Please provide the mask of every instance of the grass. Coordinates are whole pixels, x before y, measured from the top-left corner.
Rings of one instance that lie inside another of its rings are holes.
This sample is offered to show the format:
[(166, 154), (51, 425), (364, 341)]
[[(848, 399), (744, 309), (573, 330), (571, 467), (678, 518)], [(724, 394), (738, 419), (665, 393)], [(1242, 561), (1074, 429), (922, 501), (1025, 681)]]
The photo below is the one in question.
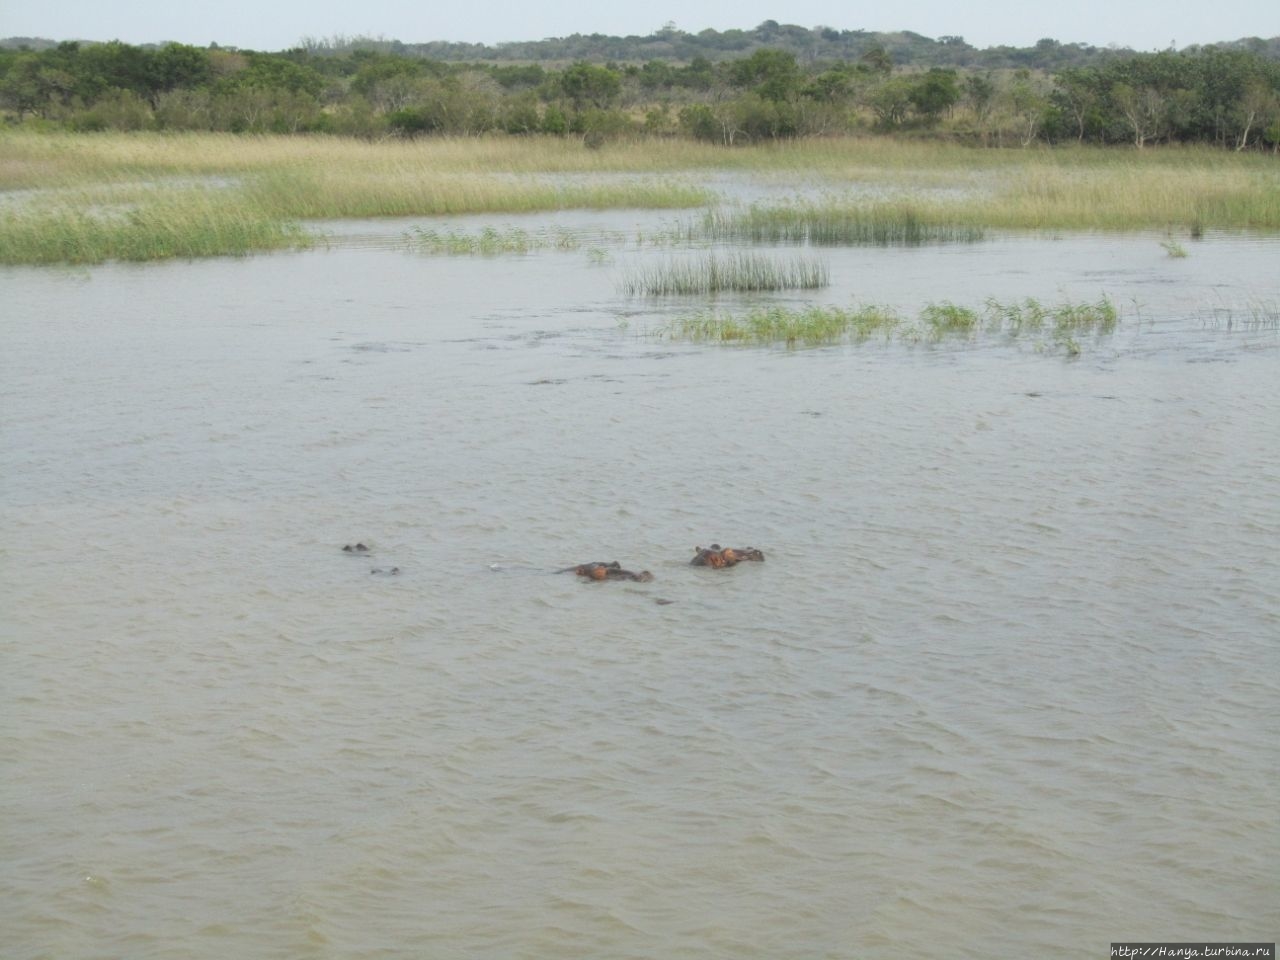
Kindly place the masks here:
[(825, 263), (803, 256), (781, 260), (753, 253), (709, 253), (693, 258), (671, 259), (656, 265), (648, 265), (634, 268), (621, 281), (620, 287), (626, 294), (651, 296), (713, 294), (724, 292), (757, 292), (790, 289), (811, 289), (828, 286), (830, 273)]
[(760, 307), (741, 313), (705, 311), (675, 320), (658, 332), (666, 337), (688, 341), (753, 344), (817, 345), (841, 342), (863, 342), (876, 335), (888, 339), (895, 334), (906, 343), (938, 342), (946, 338), (968, 338), (983, 334), (1000, 334), (1015, 340), (1032, 333), (1039, 348), (1057, 348), (1070, 357), (1081, 353), (1079, 338), (1088, 335), (1103, 336), (1114, 332), (1120, 321), (1116, 307), (1105, 297), (1093, 302), (1064, 302), (1050, 306), (1033, 299), (1007, 303), (988, 298), (981, 311), (947, 302), (926, 304), (913, 321), (886, 307), (873, 305), (850, 308), (819, 306), (792, 308), (780, 306)]
[(663, 331), (668, 337), (699, 342), (745, 343), (775, 343), (815, 345), (835, 342), (846, 337), (861, 341), (877, 334), (887, 335), (900, 325), (902, 319), (887, 308), (872, 306), (849, 309), (816, 306), (798, 309), (773, 306), (755, 308), (742, 314), (707, 311), (676, 320)]
[(1207, 325), (1232, 331), (1238, 328), (1249, 332), (1272, 331), (1280, 330), (1280, 300), (1258, 300), (1254, 299), (1241, 307), (1221, 306), (1201, 315), (1201, 322)]
[(407, 235), (411, 248), (418, 252), (433, 254), (466, 255), (526, 254), (537, 250), (552, 249), (566, 251), (579, 250), (583, 240), (573, 232), (566, 230), (531, 232), (517, 228), (500, 229), (493, 227), (485, 227), (475, 232), (456, 230), (430, 230), (415, 226)]
[(232, 254), (304, 244), (301, 221), (343, 218), (621, 208), (675, 209), (710, 206), (717, 198), (696, 182), (707, 171), (730, 171), (761, 179), (825, 183), (829, 201), (758, 206), (741, 213), (709, 216), (703, 231), (714, 237), (766, 242), (911, 244), (974, 240), (991, 230), (1164, 230), (1171, 236), (1197, 237), (1216, 229), (1280, 231), (1280, 169), (1270, 156), (1199, 148), (1117, 149), (1072, 147), (1049, 149), (974, 149), (940, 142), (900, 141), (885, 137), (817, 139), (731, 149), (685, 141), (643, 140), (587, 151), (575, 140), (549, 137), (438, 139), (374, 142), (327, 137), (206, 134), (41, 134), (0, 130), (0, 191), (8, 191), (0, 218), (0, 263), (95, 262), (100, 259)]
[(715, 240), (741, 240), (756, 243), (802, 243), (817, 246), (855, 245), (908, 246), (947, 242), (975, 242), (984, 238), (983, 227), (936, 216), (916, 202), (904, 200), (856, 206), (847, 204), (808, 203), (773, 206), (754, 205), (742, 212), (728, 213), (712, 210), (705, 216), (702, 227), (704, 235)]
[(162, 192), (134, 204), (104, 209), (87, 203), (38, 205), (0, 212), (0, 264), (95, 264), (106, 260), (139, 261), (250, 254), (256, 251), (309, 247), (315, 240), (298, 225), (265, 216), (212, 190), (184, 191), (179, 195)]
[(1172, 240), (1161, 241), (1161, 245), (1165, 250), (1170, 258), (1184, 258), (1188, 255), (1185, 247), (1179, 242)]

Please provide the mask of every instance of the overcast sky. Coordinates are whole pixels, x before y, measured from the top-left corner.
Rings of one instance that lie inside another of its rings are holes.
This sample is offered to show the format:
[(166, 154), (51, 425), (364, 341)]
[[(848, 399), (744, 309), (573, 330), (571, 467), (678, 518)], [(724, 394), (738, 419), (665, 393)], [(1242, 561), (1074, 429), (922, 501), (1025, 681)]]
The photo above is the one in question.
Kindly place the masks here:
[(363, 35), (412, 42), (442, 40), (493, 43), (586, 33), (648, 35), (670, 21), (683, 31), (750, 29), (766, 19), (802, 25), (877, 31), (910, 30), (927, 36), (958, 35), (979, 48), (1001, 44), (1027, 46), (1044, 37), (1099, 46), (1114, 44), (1143, 51), (1259, 36), (1280, 36), (1280, 0), (988, 0), (970, 5), (952, 0), (915, 0), (909, 3), (887, 3), (882, 0), (640, 0), (624, 3), (609, 0), (329, 0), (0, 0), (0, 37), (25, 36), (59, 39), (121, 40), (130, 43), (176, 41), (204, 46), (210, 43), (269, 51), (295, 47), (302, 38)]

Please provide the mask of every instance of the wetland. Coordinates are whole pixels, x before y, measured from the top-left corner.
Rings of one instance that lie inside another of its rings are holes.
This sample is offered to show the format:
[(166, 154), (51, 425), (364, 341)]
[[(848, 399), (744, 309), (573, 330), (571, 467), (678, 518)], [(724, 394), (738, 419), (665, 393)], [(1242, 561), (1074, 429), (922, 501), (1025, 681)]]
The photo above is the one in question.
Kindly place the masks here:
[[(568, 150), (560, 143), (310, 144), (303, 138), (5, 138), (0, 236), (3, 565), (4, 847), (0, 919), (19, 957), (886, 957), (1076, 957), (1120, 940), (1260, 941), (1274, 939), (1280, 608), (1279, 194), (1274, 160), (1186, 151), (963, 151), (940, 145), (822, 142), (793, 149)], [(711, 263), (808, 276), (814, 283), (657, 289), (639, 280), (705, 276)], [(759, 547), (768, 562), (691, 567), (697, 544)], [(595, 556), (654, 579), (605, 583), (554, 572)], [(224, 249), (235, 223), (275, 232)]]

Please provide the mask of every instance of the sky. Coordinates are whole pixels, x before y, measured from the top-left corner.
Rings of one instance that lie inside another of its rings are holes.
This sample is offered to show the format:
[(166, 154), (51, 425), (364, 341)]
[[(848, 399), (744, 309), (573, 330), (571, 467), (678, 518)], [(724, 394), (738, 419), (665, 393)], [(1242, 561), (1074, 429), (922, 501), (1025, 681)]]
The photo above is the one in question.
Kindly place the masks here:
[(364, 35), (412, 43), (439, 40), (493, 43), (592, 33), (649, 35), (671, 21), (682, 31), (750, 29), (766, 19), (812, 27), (876, 31), (909, 30), (930, 37), (961, 35), (973, 46), (1028, 46), (1045, 37), (1100, 46), (1116, 45), (1144, 51), (1238, 39), (1247, 36), (1280, 36), (1280, 3), (1275, 0), (1172, 0), (991, 0), (969, 5), (950, 0), (919, 0), (898, 4), (875, 0), (643, 0), (477, 0), (449, 3), (429, 0), (69, 0), (0, 0), (0, 37), (21, 36), (55, 39), (118, 40), (134, 44), (174, 41), (202, 46), (210, 43), (271, 52), (294, 47), (303, 39)]

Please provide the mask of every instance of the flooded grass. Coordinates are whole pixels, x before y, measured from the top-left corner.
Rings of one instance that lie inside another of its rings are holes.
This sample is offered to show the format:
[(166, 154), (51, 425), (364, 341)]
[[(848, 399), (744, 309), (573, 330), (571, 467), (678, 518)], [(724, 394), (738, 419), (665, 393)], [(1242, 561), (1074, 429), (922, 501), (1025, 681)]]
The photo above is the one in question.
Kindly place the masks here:
[(1230, 331), (1238, 329), (1254, 332), (1267, 331), (1280, 331), (1280, 301), (1253, 300), (1239, 307), (1219, 306), (1201, 314), (1200, 321), (1206, 326)]
[(416, 226), (406, 236), (412, 250), (420, 253), (450, 255), (476, 255), (525, 254), (548, 249), (571, 251), (582, 249), (583, 239), (579, 234), (566, 230), (532, 232), (517, 228), (501, 229), (489, 226), (476, 231), (426, 229)]
[(714, 294), (722, 292), (759, 292), (792, 289), (813, 289), (828, 286), (829, 272), (826, 263), (804, 256), (782, 260), (753, 253), (722, 253), (705, 254), (691, 259), (672, 259), (658, 264), (636, 267), (621, 280), (620, 289), (628, 295), (652, 296)]
[(744, 212), (709, 211), (702, 224), (703, 235), (716, 241), (737, 240), (755, 243), (800, 243), (818, 246), (868, 245), (887, 246), (913, 246), (934, 243), (981, 241), (986, 233), (980, 225), (959, 222), (934, 208), (924, 208), (915, 203), (903, 201), (856, 206), (825, 203), (766, 206), (754, 205)]
[(1104, 336), (1113, 333), (1120, 321), (1117, 308), (1105, 297), (1093, 302), (1065, 302), (1050, 306), (1033, 299), (1010, 302), (988, 299), (981, 310), (957, 305), (948, 301), (926, 304), (913, 321), (884, 306), (872, 305), (850, 308), (819, 306), (796, 308), (781, 306), (758, 307), (744, 312), (705, 311), (675, 320), (658, 331), (660, 336), (685, 341), (751, 344), (819, 345), (847, 342), (861, 343), (877, 335), (888, 339), (894, 336), (907, 343), (938, 342), (948, 338), (971, 338), (981, 334), (1002, 335), (1013, 340), (1034, 334), (1037, 349), (1057, 348), (1070, 357), (1081, 353), (1079, 338), (1088, 335)]
[(940, 337), (950, 334), (968, 335), (978, 328), (980, 321), (979, 313), (972, 309), (958, 306), (948, 301), (943, 303), (927, 305), (921, 312), (919, 317), (920, 323), (936, 337)]
[(177, 194), (154, 194), (132, 204), (102, 208), (86, 204), (41, 204), (0, 212), (0, 263), (37, 265), (48, 264), (97, 264), (108, 260), (141, 261), (218, 256), (242, 256), (258, 251), (309, 247), (315, 240), (298, 225), (263, 215), (215, 192), (184, 190)]
[[(1116, 148), (982, 149), (884, 138), (813, 140), (726, 149), (683, 141), (639, 140), (587, 151), (577, 140), (550, 137), (425, 139), (376, 143), (328, 137), (203, 134), (40, 134), (0, 131), (0, 190), (12, 191), (0, 228), (0, 262), (56, 262), (59, 249), (90, 262), (101, 256), (211, 256), (298, 245), (302, 220), (618, 208), (674, 209), (715, 206), (718, 196), (697, 181), (711, 170), (826, 186), (831, 199), (709, 214), (700, 231), (702, 238), (759, 243), (906, 245), (980, 240), (989, 230), (1166, 230), (1170, 237), (1198, 237), (1209, 229), (1280, 230), (1280, 170), (1270, 157), (1197, 148), (1125, 149)], [(128, 216), (84, 216), (84, 190), (111, 191), (134, 211), (159, 211), (161, 204), (140, 194), (163, 191), (166, 224), (127, 226)], [(877, 200), (844, 192), (876, 185)], [(180, 229), (198, 234), (184, 239), (170, 236)], [(218, 192), (220, 204), (209, 203), (209, 190)]]
[(295, 219), (338, 219), (421, 215), (426, 216), (484, 213), (527, 213), (569, 209), (600, 209), (623, 208), (666, 209), (705, 206), (714, 199), (710, 192), (678, 182), (645, 180), (557, 183), (542, 179), (502, 179), (476, 174), (446, 174), (430, 170), (403, 169), (395, 171), (368, 171), (360, 175), (350, 171), (305, 170), (274, 171), (251, 178), (243, 187), (246, 199), (265, 214)]
[(871, 306), (849, 309), (816, 306), (798, 309), (772, 306), (756, 308), (737, 315), (725, 312), (706, 311), (676, 320), (662, 331), (667, 337), (698, 342), (748, 343), (777, 343), (814, 345), (832, 343), (847, 337), (859, 341), (881, 334), (887, 336), (901, 323), (901, 318), (886, 307)]

